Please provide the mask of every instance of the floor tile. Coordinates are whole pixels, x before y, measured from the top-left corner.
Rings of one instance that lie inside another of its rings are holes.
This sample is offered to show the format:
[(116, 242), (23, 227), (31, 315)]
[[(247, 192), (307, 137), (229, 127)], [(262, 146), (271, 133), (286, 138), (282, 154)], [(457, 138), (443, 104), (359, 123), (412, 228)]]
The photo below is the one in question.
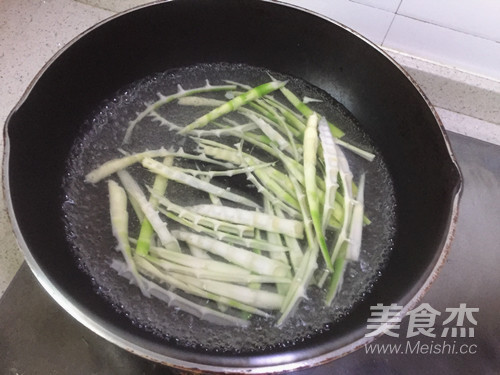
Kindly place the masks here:
[(396, 12), (402, 0), (350, 0), (350, 1), (362, 4), (380, 9), (388, 11), (393, 13), (397, 13)]
[(398, 10), (398, 14), (421, 20), (452, 29), (488, 39), (494, 40), (500, 43), (500, 1), (494, 0), (403, 0)]
[(307, 2), (303, 0), (286, 0), (285, 2), (305, 8), (324, 15), (356, 31), (368, 39), (377, 44), (381, 44), (394, 16), (391, 12), (386, 11), (347, 0), (338, 0), (334, 1), (328, 0), (308, 0)]
[(384, 46), (437, 62), (498, 80), (500, 80), (500, 43), (453, 30), (403, 16), (397, 15), (394, 20), (384, 41)]

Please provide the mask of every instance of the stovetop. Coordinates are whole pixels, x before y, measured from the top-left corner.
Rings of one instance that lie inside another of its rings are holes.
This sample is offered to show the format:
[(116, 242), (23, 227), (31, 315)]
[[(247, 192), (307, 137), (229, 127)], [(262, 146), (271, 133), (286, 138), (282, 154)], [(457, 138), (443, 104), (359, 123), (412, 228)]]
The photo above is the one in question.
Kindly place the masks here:
[[(495, 145), (449, 132), (450, 141), (464, 176), (464, 187), (455, 237), (450, 254), (440, 274), (421, 303), (434, 309), (433, 331), (419, 331), (409, 317), (403, 318), (398, 331), (399, 337), (384, 335), (369, 346), (326, 365), (294, 372), (299, 375), (346, 374), (500, 374), (500, 266), (500, 147)], [(174, 370), (139, 357), (109, 343), (80, 324), (55, 303), (35, 279), (27, 265), (24, 263), (0, 301), (0, 374), (124, 374), (175, 374)], [(465, 316), (464, 331), (458, 330), (458, 322), (454, 338), (451, 330), (444, 338), (444, 328), (452, 326), (446, 320), (461, 306), (470, 310), (470, 316)]]

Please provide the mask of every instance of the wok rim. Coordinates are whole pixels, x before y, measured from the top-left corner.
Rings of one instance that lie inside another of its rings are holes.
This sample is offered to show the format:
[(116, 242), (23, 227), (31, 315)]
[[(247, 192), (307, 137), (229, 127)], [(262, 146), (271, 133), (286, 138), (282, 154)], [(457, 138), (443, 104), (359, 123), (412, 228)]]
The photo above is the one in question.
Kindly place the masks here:
[[(25, 241), (17, 221), (10, 192), (9, 169), (10, 142), (7, 130), (12, 117), (21, 107), (38, 81), (55, 61), (67, 50), (96, 29), (111, 21), (139, 10), (180, 0), (167, 0), (141, 5), (113, 15), (97, 23), (75, 37), (51, 57), (38, 72), (6, 119), (4, 129), (3, 176), (3, 192), (9, 220), (18, 246), (22, 252), (25, 260), (38, 281), (56, 303), (80, 323), (99, 336), (125, 350), (146, 359), (171, 367), (196, 373), (263, 374), (287, 372), (322, 365), (345, 356), (372, 342), (383, 334), (391, 322), (382, 324), (375, 335), (368, 337), (362, 337), (338, 349), (306, 359), (296, 360), (292, 358), (259, 366), (221, 366), (180, 359), (150, 350), (128, 340), (118, 333), (107, 328), (108, 324), (96, 316), (91, 316), (72, 301), (48, 276), (34, 258)], [(437, 278), (448, 256), (455, 233), (459, 210), (459, 204), (463, 188), (463, 177), (442, 122), (434, 107), (414, 79), (382, 48), (347, 26), (326, 16), (299, 6), (275, 0), (259, 0), (263, 3), (269, 3), (296, 9), (322, 19), (339, 27), (359, 38), (389, 61), (409, 80), (431, 111), (448, 152), (452, 167), (456, 169), (458, 178), (452, 194), (453, 200), (446, 235), (442, 248), (436, 252), (437, 257), (428, 276), (418, 288), (415, 294), (403, 307), (401, 311), (402, 316), (417, 305)], [(286, 353), (279, 353), (280, 358), (286, 357)]]

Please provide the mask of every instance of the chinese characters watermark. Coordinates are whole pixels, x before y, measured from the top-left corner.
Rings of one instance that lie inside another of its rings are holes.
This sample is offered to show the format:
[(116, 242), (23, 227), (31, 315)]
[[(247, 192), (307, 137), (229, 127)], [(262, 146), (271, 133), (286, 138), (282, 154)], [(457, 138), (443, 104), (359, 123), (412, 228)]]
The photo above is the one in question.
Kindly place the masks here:
[[(370, 344), (365, 347), (366, 353), (373, 354), (475, 354), (477, 350), (477, 344), (459, 343), (453, 338), (474, 338), (474, 328), (478, 324), (474, 314), (479, 312), (479, 308), (469, 307), (463, 302), (457, 307), (449, 307), (442, 311), (437, 310), (427, 303), (423, 303), (417, 307), (403, 314), (403, 307), (396, 304), (386, 305), (380, 303), (370, 307), (371, 316), (367, 320), (367, 329), (371, 331), (364, 336), (371, 337), (383, 334), (397, 338), (404, 337), (408, 339), (419, 336), (424, 336), (435, 340), (425, 342), (421, 341), (413, 342), (407, 341), (405, 346), (401, 343), (389, 344)], [(408, 317), (408, 324), (406, 330), (401, 329), (401, 322), (404, 317)], [(439, 326), (436, 322), (438, 317), (444, 318)]]
[[(371, 315), (367, 322), (367, 328), (373, 332), (366, 333), (365, 337), (375, 336), (381, 333), (394, 337), (400, 337), (400, 324), (403, 317), (401, 312), (403, 307), (395, 304), (388, 305), (379, 304), (370, 307)], [(446, 308), (444, 312), (449, 314), (442, 324), (443, 326), (438, 337), (474, 337), (474, 327), (478, 324), (473, 314), (479, 312), (479, 308), (467, 307), (466, 303), (462, 303), (457, 307)], [(443, 314), (427, 303), (422, 303), (420, 306), (406, 313), (409, 319), (406, 337), (409, 338), (420, 335), (434, 338), (437, 337), (436, 328), (436, 318)], [(467, 323), (473, 326), (466, 326)]]

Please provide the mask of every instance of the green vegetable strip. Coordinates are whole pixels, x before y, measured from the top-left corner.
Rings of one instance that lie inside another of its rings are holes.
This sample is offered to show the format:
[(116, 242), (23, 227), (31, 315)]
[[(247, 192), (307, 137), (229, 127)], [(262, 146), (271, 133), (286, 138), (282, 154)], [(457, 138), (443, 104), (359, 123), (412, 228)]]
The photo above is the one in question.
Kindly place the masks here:
[[(301, 128), (298, 129), (293, 119), (291, 124), (286, 114), (282, 110), (281, 112), (281, 108), (278, 108), (271, 103), (267, 96), (255, 102), (256, 106), (259, 106), (267, 110), (270, 119), (274, 119), (273, 123), (274, 122), (280, 127), (287, 133), (289, 132), (296, 138), (301, 141), (303, 134), (303, 129)], [(293, 117), (295, 120), (297, 118)]]
[(337, 145), (337, 153), (339, 164), (339, 172), (342, 190), (344, 195), (344, 212), (341, 229), (337, 237), (331, 257), (332, 262), (335, 260), (341, 248), (348, 239), (347, 235), (347, 231), (350, 225), (353, 202), (352, 191), (352, 175), (346, 157)]
[[(301, 117), (301, 115), (295, 113), (287, 107), (268, 94), (261, 98), (280, 111), (289, 122), (293, 126), (302, 133), (305, 129), (306, 123)], [(238, 86), (242, 88), (248, 90), (252, 88), (247, 85), (238, 82), (227, 80), (225, 82), (232, 85)]]
[(290, 283), (291, 278), (278, 277), (274, 276), (236, 273), (233, 272), (229, 273), (223, 273), (218, 271), (214, 271), (192, 268), (194, 267), (180, 265), (169, 261), (151, 256), (147, 256), (142, 258), (165, 271), (168, 275), (178, 274), (182, 274), (200, 279), (204, 279), (242, 284), (249, 284), (257, 282), (260, 283), (281, 283), (286, 284)]
[(159, 93), (159, 100), (152, 104), (148, 106), (143, 112), (139, 113), (137, 117), (132, 121), (130, 121), (124, 137), (123, 143), (129, 143), (134, 129), (136, 125), (152, 112), (164, 105), (176, 99), (187, 96), (205, 92), (221, 91), (225, 91), (235, 89), (234, 85), (211, 86), (207, 80), (206, 86), (188, 90), (184, 90), (179, 84), (177, 93), (168, 96), (164, 96)]
[(288, 235), (295, 238), (302, 239), (304, 235), (304, 226), (302, 222), (291, 219), (283, 219), (277, 216), (255, 211), (245, 210), (245, 209), (222, 206), (217, 206), (206, 204), (202, 204), (189, 207), (190, 210), (199, 214), (221, 220), (238, 224), (247, 225), (256, 228), (277, 233)]
[(192, 154), (184, 152), (183, 148), (181, 147), (175, 152), (170, 155), (179, 158), (198, 161), (205, 162), (227, 168), (232, 168), (233, 166), (232, 164), (219, 161), (220, 160), (215, 160), (206, 156), (207, 155), (199, 154)]
[(218, 240), (248, 248), (268, 251), (272, 253), (283, 253), (289, 250), (281, 244), (276, 244), (256, 238), (246, 238), (218, 231), (201, 226), (167, 211), (161, 209), (159, 210), (169, 218), (199, 233), (201, 232), (218, 239)]
[(358, 261), (361, 247), (362, 232), (363, 228), (364, 204), (364, 194), (365, 178), (365, 174), (362, 174), (358, 186), (358, 190), (356, 198), (353, 209), (349, 232), (349, 244), (346, 257), (348, 259)]
[(169, 156), (197, 160), (229, 168), (233, 167), (230, 164), (221, 162), (202, 155), (197, 155), (185, 153), (182, 148), (175, 152), (160, 148), (160, 149), (131, 154), (132, 155), (127, 155), (121, 158), (113, 159), (104, 163), (97, 168), (88, 173), (85, 177), (85, 181), (89, 183), (96, 183), (109, 176), (136, 163), (142, 162), (144, 158), (148, 157), (152, 158)]
[[(145, 219), (142, 222), (139, 236), (137, 242), (136, 250), (136, 254), (144, 256), (148, 254), (150, 245), (154, 230), (149, 220)], [(164, 195), (167, 187), (167, 179), (161, 176), (156, 175), (152, 190), (154, 193), (160, 196)], [(168, 156), (163, 159), (163, 164), (169, 166), (173, 165), (173, 157)], [(151, 195), (149, 201), (149, 202), (155, 209), (158, 204), (157, 198), (153, 195)]]
[(308, 248), (299, 269), (295, 275), (289, 287), (289, 291), (285, 297), (280, 310), (281, 315), (276, 324), (278, 326), (282, 325), (288, 317), (295, 309), (300, 300), (307, 297), (306, 292), (317, 266), (317, 258), (319, 249), (316, 243), (315, 246)]
[[(271, 146), (271, 140), (266, 136), (262, 134), (257, 134), (250, 131), (246, 131), (244, 132), (232, 132), (231, 136), (232, 135), (236, 136), (247, 142), (248, 142), (256, 146), (262, 150), (274, 156), (273, 148)], [(219, 123), (214, 121), (213, 124), (221, 128), (229, 130), (235, 128), (230, 128), (230, 126), (234, 126), (235, 122), (229, 119), (224, 119), (229, 125)], [(251, 125), (255, 125), (255, 128), (259, 128), (254, 124)]]
[[(312, 110), (297, 97), (290, 90), (285, 87), (281, 87), (280, 90), (282, 93), (298, 111), (308, 118), (314, 111)], [(341, 138), (344, 134), (344, 132), (329, 122), (328, 122), (333, 136), (337, 138)]]
[(224, 176), (231, 177), (235, 175), (248, 173), (260, 168), (265, 168), (273, 165), (274, 163), (268, 163), (256, 164), (242, 168), (238, 168), (222, 170), (206, 170), (192, 169), (177, 167), (171, 167), (174, 169), (183, 173), (186, 173), (193, 176), (205, 176), (209, 178), (203, 180), (208, 183), (213, 177), (219, 177)]
[(251, 207), (257, 208), (260, 206), (252, 201), (244, 197), (212, 184), (180, 171), (174, 168), (171, 168), (164, 165), (151, 158), (146, 158), (142, 161), (142, 165), (146, 168), (157, 174), (159, 174), (169, 179), (195, 188), (231, 201)]
[[(239, 112), (250, 119), (256, 124), (257, 124), (264, 134), (277, 143), (280, 149), (285, 150), (291, 154), (298, 160), (301, 156), (298, 151), (294, 138), (295, 137), (301, 138), (301, 132), (292, 126), (289, 126), (274, 108), (261, 99), (257, 99), (249, 104), (249, 107), (253, 108), (254, 111), (243, 107), (238, 109)], [(281, 133), (286, 134), (288, 141), (284, 139)], [(274, 128), (279, 129), (280, 132), (274, 130)]]
[(327, 246), (322, 228), (320, 206), (319, 201), (318, 190), (316, 184), (316, 169), (318, 142), (318, 135), (317, 128), (319, 119), (316, 113), (314, 113), (308, 118), (307, 127), (304, 136), (304, 179), (306, 192), (306, 196), (311, 216), (317, 239), (321, 249), (327, 268), (333, 271), (333, 266)]
[[(140, 275), (142, 281), (146, 286), (146, 288), (151, 295), (165, 302), (172, 307), (176, 307), (203, 320), (220, 325), (231, 326), (236, 326), (244, 328), (249, 327), (249, 321), (227, 314), (214, 310), (206, 306), (195, 303), (171, 291), (166, 289)], [(114, 260), (111, 267), (117, 271), (119, 275), (125, 277), (130, 280), (135, 281), (130, 277), (130, 273), (125, 269), (122, 262)]]
[(271, 123), (276, 124), (278, 120), (277, 119), (271, 112), (262, 105), (262, 97), (261, 99), (257, 99), (254, 101), (250, 103), (248, 103), (248, 107), (254, 110), (261, 115), (268, 119)]
[(142, 161), (145, 157), (149, 157), (153, 158), (158, 157), (166, 157), (172, 153), (163, 148), (159, 148), (161, 149), (148, 151), (125, 156), (121, 158), (113, 159), (104, 163), (97, 168), (88, 173), (85, 177), (85, 181), (91, 183), (96, 183), (120, 170), (124, 169), (134, 164)]
[(127, 171), (123, 170), (116, 172), (128, 194), (134, 198), (138, 203), (145, 216), (151, 224), (159, 238), (161, 243), (167, 248), (179, 251), (180, 249), (176, 239), (171, 234), (167, 227), (166, 222), (162, 221), (156, 209), (149, 203), (141, 189), (137, 183)]
[(305, 129), (306, 125), (306, 121), (301, 114), (298, 114), (291, 110), (287, 107), (272, 97), (268, 95), (263, 99), (268, 103), (277, 109), (285, 118), (288, 124), (292, 126), (297, 130), (296, 137), (302, 142), (303, 133)]
[[(281, 235), (271, 231), (267, 233), (267, 239), (269, 243), (278, 246), (283, 246)], [(280, 261), (286, 264), (289, 264), (288, 257), (287, 259), (286, 253), (282, 252), (270, 252), (270, 258)], [(275, 215), (274, 211), (270, 202), (266, 199), (264, 199), (264, 209), (266, 214)], [(276, 287), (280, 295), (285, 295), (288, 290), (288, 285), (284, 284), (277, 284)], [(290, 270), (287, 275), (291, 280), (292, 275)]]
[(325, 303), (328, 307), (332, 302), (341, 286), (345, 267), (346, 254), (346, 250), (344, 245), (341, 249), (335, 260), (334, 265), (334, 269), (328, 290), (326, 296)]
[(168, 210), (174, 213), (179, 217), (198, 225), (206, 227), (218, 231), (226, 232), (238, 235), (239, 237), (248, 236), (252, 236), (255, 234), (252, 226), (236, 224), (218, 220), (207, 216), (201, 215), (184, 207), (178, 205), (172, 202), (165, 197), (156, 195), (157, 201)]
[[(255, 104), (263, 107), (269, 113), (268, 118), (287, 136), (291, 151), (291, 153), (297, 161), (300, 161), (302, 157), (301, 150), (299, 151), (301, 144), (302, 132), (298, 130), (293, 126), (288, 124), (285, 120), (277, 111), (273, 106), (268, 104), (265, 100), (259, 99)], [(300, 141), (297, 145), (296, 138)]]
[[(272, 129), (269, 129), (269, 135), (274, 138), (272, 140), (266, 135), (260, 135), (253, 133), (248, 133), (248, 132), (236, 134), (232, 131), (233, 135), (238, 136), (242, 139), (250, 141), (253, 144), (273, 155), (273, 151), (270, 145), (272, 141), (281, 144), (282, 147), (287, 147), (288, 143), (287, 141), (282, 139), (281, 135)], [(226, 102), (218, 100), (200, 97), (188, 97), (179, 100), (179, 105), (196, 106), (210, 106), (215, 107), (223, 105)], [(237, 111), (249, 118), (251, 117), (252, 121), (257, 118), (261, 126), (265, 127), (267, 132), (270, 125), (264, 122), (266, 117), (257, 112), (251, 110), (247, 108), (241, 107)], [(231, 129), (219, 123), (214, 121), (213, 123), (217, 126), (227, 130), (229, 133)], [(229, 118), (224, 120), (234, 126), (235, 122)], [(197, 136), (199, 131), (195, 130), (191, 132), (194, 136)], [(257, 125), (254, 121), (253, 125), (257, 127)], [(214, 130), (206, 130), (210, 132)]]
[(226, 274), (231, 274), (250, 275), (251, 273), (248, 269), (232, 264), (223, 261), (219, 261), (211, 258), (199, 258), (188, 254), (177, 252), (156, 246), (151, 246), (151, 253), (154, 257), (166, 260), (173, 263), (193, 268)]
[(270, 178), (267, 173), (263, 170), (255, 170), (254, 173), (255, 175), (266, 188), (267, 189), (272, 192), (280, 199), (290, 207), (297, 210), (299, 209), (299, 206), (296, 197), (290, 194), (284, 187), (284, 182), (288, 179), (282, 179), (281, 183), (274, 178)]
[[(232, 127), (223, 127), (223, 129), (195, 129), (190, 132), (193, 136), (200, 137), (208, 137), (212, 136), (219, 137), (231, 135), (240, 136), (247, 131), (255, 130), (257, 128), (256, 124), (248, 123), (247, 124), (243, 124)], [(151, 113), (152, 120), (158, 122), (162, 125), (167, 126), (170, 130), (178, 131), (182, 129), (182, 127), (174, 124), (156, 112)]]
[[(208, 194), (209, 196), (209, 198), (212, 203), (212, 204), (219, 205), (223, 205), (222, 201), (219, 197), (212, 194)], [(212, 178), (213, 177), (207, 176), (203, 176), (203, 175), (199, 178), (206, 182), (210, 182)]]
[(109, 179), (108, 185), (110, 212), (112, 231), (117, 241), (117, 248), (122, 254), (126, 262), (126, 266), (138, 287), (145, 296), (149, 297), (149, 293), (146, 288), (139, 275), (135, 264), (132, 257), (132, 253), (128, 238), (128, 223), (127, 200), (126, 194), (123, 188), (118, 185), (115, 181)]
[(205, 251), (197, 247), (192, 245), (188, 245), (189, 250), (192, 256), (196, 257), (197, 258), (207, 259), (211, 259), (210, 255)]
[(292, 153), (293, 150), (291, 144), (277, 131), (266, 121), (256, 116), (252, 113), (244, 114), (257, 125), (266, 136), (278, 145), (279, 149)]
[(287, 265), (269, 258), (238, 247), (233, 246), (211, 238), (184, 231), (177, 230), (172, 232), (177, 239), (194, 245), (209, 252), (222, 257), (230, 262), (245, 268), (258, 274), (280, 276), (285, 276), (289, 268)]
[(187, 126), (178, 133), (185, 134), (196, 128), (202, 127), (221, 116), (233, 111), (249, 102), (269, 93), (284, 86), (287, 82), (273, 81), (256, 87), (216, 108), (207, 114), (199, 118)]
[[(289, 236), (283, 235), (286, 245), (289, 251), (290, 262), (294, 270), (296, 273), (302, 261), (303, 257), (303, 253), (300, 244), (298, 240), (294, 238)], [(284, 214), (282, 210), (274, 206), (274, 208), (278, 217), (285, 218)]]
[(154, 261), (149, 261), (143, 258), (138, 258), (137, 260), (139, 269), (145, 274), (159, 281), (200, 297), (209, 299), (240, 310), (265, 317), (269, 317), (269, 314), (253, 306), (245, 304), (233, 299), (222, 296), (218, 293), (211, 293), (197, 286), (194, 286), (193, 283), (189, 283), (189, 279), (181, 280), (180, 276), (169, 272), (163, 272), (154, 266)]
[(312, 220), (307, 205), (306, 196), (304, 192), (302, 187), (295, 178), (291, 176), (292, 183), (293, 183), (296, 190), (296, 194), (300, 207), (302, 215), (305, 234), (306, 239), (309, 247), (312, 247), (318, 244), (316, 242), (316, 237), (312, 225)]
[(236, 86), (240, 87), (246, 90), (249, 90), (253, 88), (249, 85), (241, 83), (236, 81), (228, 80), (224, 80), (225, 83)]
[[(205, 154), (221, 160), (226, 160), (238, 165), (246, 165), (251, 166), (255, 164), (262, 164), (262, 161), (252, 156), (237, 150), (213, 141), (205, 140), (198, 140)], [(297, 200), (279, 184), (285, 182), (289, 179), (286, 175), (273, 168), (271, 173), (275, 174), (275, 178), (271, 180), (265, 171), (272, 167), (267, 168), (259, 169), (253, 171), (263, 186), (292, 208), (298, 209)], [(264, 194), (262, 189), (258, 189), (258, 191)], [(249, 180), (254, 183), (253, 179), (249, 178)]]
[(129, 195), (128, 195), (129, 200), (133, 210), (136, 215), (136, 216), (140, 223), (145, 219), (145, 216), (139, 204), (135, 198)]
[(361, 149), (349, 143), (343, 141), (337, 138), (336, 143), (339, 145), (349, 150), (358, 155), (371, 162), (375, 158), (374, 154), (367, 151)]
[(325, 119), (323, 117), (319, 123), (318, 127), (319, 135), (322, 144), (323, 156), (325, 167), (326, 177), (325, 175), (326, 184), (324, 200), (322, 224), (322, 229), (325, 230), (330, 222), (330, 217), (335, 205), (335, 197), (338, 186), (337, 180), (338, 174), (338, 162), (335, 143)]
[(239, 301), (245, 304), (259, 308), (275, 310), (275, 309), (279, 309), (283, 301), (283, 296), (279, 295), (279, 294), (259, 289), (253, 289), (238, 285), (210, 280), (199, 280), (190, 276), (179, 275), (178, 279), (184, 282), (195, 286), (206, 291)]
[(291, 207), (269, 190), (256, 178), (254, 174), (250, 173), (247, 173), (247, 180), (251, 182), (255, 187), (257, 191), (265, 198), (269, 200), (273, 205), (281, 208), (288, 213), (291, 217), (296, 219), (298, 217), (298, 213), (296, 209)]

